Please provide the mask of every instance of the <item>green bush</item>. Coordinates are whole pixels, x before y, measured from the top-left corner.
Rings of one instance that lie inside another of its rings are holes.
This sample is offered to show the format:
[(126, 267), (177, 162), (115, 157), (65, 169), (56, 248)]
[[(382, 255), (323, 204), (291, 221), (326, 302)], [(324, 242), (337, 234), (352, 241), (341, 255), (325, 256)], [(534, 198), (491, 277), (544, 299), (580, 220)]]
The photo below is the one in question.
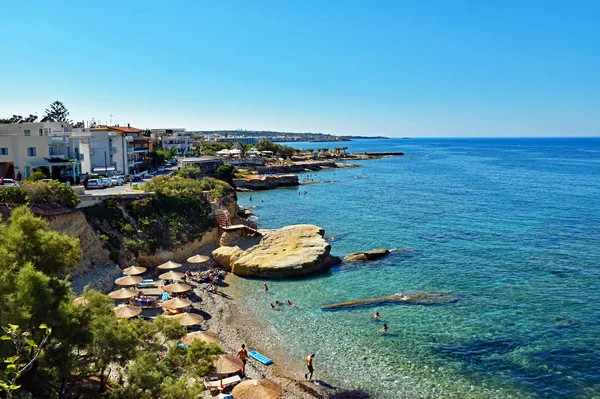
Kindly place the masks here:
[(26, 180), (29, 181), (39, 181), (47, 178), (47, 177), (44, 173), (40, 171), (35, 171), (37, 172), (33, 172)]
[(185, 178), (180, 176), (170, 177), (172, 176), (158, 176), (143, 184), (142, 189), (148, 192), (152, 192), (165, 195), (190, 194), (201, 196), (206, 191), (210, 191), (214, 198), (222, 198), (235, 192), (229, 184), (220, 180), (208, 177), (200, 179)]
[(202, 173), (200, 169), (197, 167), (183, 167), (185, 168), (181, 168), (177, 175), (184, 178), (193, 179), (198, 179), (202, 177)]
[(23, 182), (23, 188), (26, 194), (27, 203), (36, 205), (53, 204), (57, 204), (69, 207), (70, 208), (75, 208), (80, 202), (78, 195), (73, 191), (71, 187), (64, 183), (63, 183), (54, 180), (49, 182), (35, 181), (27, 181)]
[(26, 194), (23, 188), (19, 186), (2, 186), (0, 189), (0, 203), (6, 204), (17, 205), (21, 205), (26, 203)]

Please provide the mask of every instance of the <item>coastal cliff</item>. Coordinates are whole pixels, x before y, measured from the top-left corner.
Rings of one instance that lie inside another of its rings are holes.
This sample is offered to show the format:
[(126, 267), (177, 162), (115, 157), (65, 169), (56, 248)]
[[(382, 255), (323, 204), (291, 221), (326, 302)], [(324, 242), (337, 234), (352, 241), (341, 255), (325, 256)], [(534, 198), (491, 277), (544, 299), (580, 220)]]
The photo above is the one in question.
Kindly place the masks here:
[(324, 240), (324, 229), (314, 225), (295, 225), (284, 227), (280, 229), (260, 230), (261, 236), (249, 237), (240, 237), (237, 241), (231, 240), (222, 244), (229, 244), (219, 248), (212, 252), (213, 259), (222, 266), (236, 275), (248, 277), (252, 276), (270, 278), (298, 277), (327, 271), (333, 265), (340, 263), (340, 259), (330, 254), (331, 246)]

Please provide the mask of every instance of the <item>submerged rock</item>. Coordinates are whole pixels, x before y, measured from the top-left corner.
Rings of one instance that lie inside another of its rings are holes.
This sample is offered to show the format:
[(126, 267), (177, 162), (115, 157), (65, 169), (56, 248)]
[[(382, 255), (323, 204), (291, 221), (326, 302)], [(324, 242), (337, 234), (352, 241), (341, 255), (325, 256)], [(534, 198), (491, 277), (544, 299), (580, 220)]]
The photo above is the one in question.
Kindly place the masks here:
[(376, 260), (385, 256), (391, 252), (387, 249), (383, 248), (374, 249), (369, 251), (355, 252), (348, 255), (342, 260), (345, 262), (368, 261)]
[(327, 310), (337, 310), (358, 307), (374, 306), (388, 304), (400, 304), (423, 305), (445, 304), (457, 302), (461, 297), (458, 295), (447, 293), (408, 292), (406, 293), (400, 293), (379, 297), (355, 300), (331, 304), (322, 306), (322, 309)]
[(284, 227), (280, 229), (260, 230), (261, 236), (240, 238), (234, 245), (223, 246), (212, 252), (213, 259), (222, 266), (233, 273), (240, 276), (251, 276), (271, 278), (299, 277), (326, 271), (332, 266), (341, 262), (340, 258), (330, 255), (331, 246), (323, 238), (324, 230), (317, 226), (311, 225), (294, 225)]

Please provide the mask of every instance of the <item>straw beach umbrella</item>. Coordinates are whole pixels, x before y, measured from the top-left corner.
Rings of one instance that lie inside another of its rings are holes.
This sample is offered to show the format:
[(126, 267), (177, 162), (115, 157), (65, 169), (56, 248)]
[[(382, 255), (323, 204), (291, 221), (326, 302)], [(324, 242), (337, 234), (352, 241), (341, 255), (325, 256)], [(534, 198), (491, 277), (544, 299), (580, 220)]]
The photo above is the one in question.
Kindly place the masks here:
[(178, 268), (182, 266), (182, 264), (173, 262), (174, 261), (169, 261), (167, 262), (162, 264), (157, 267), (157, 269), (166, 270), (170, 270)]
[(89, 302), (90, 301), (86, 298), (82, 296), (78, 297), (73, 300), (73, 305), (79, 307), (86, 306)]
[(162, 287), (162, 288), (165, 292), (174, 293), (181, 293), (186, 292), (191, 290), (192, 288), (190, 285), (186, 284), (178, 283), (174, 283), (176, 284), (170, 284)]
[(189, 257), (187, 260), (187, 262), (197, 264), (203, 263), (209, 260), (210, 259), (208, 256), (202, 255), (194, 255), (196, 256)]
[(119, 306), (114, 308), (114, 312), (117, 317), (120, 318), (129, 318), (134, 317), (138, 315), (142, 312), (141, 308), (134, 306), (129, 305), (125, 306)]
[(169, 271), (158, 276), (159, 279), (164, 280), (180, 280), (183, 278), (184, 274), (182, 273), (171, 271)]
[(258, 380), (247, 380), (240, 383), (233, 389), (231, 393), (234, 399), (278, 399), (283, 393), (281, 386), (276, 382), (264, 379)]
[(173, 298), (166, 301), (161, 304), (160, 306), (164, 308), (172, 309), (176, 309), (185, 308), (192, 305), (192, 301), (188, 299), (177, 298)]
[(116, 285), (129, 286), (137, 285), (139, 283), (143, 281), (143, 277), (131, 276), (127, 276), (116, 279), (115, 282)]
[(144, 267), (138, 266), (132, 266), (122, 270), (122, 273), (126, 275), (137, 275), (142, 274), (148, 270)]
[(126, 299), (131, 298), (135, 296), (139, 293), (139, 291), (128, 288), (122, 288), (120, 289), (112, 292), (108, 294), (108, 297), (112, 299)]
[(219, 357), (213, 361), (213, 365), (216, 371), (220, 376), (220, 384), (222, 389), (222, 378), (223, 374), (228, 374), (235, 373), (241, 370), (244, 366), (243, 361), (236, 356), (229, 354), (219, 355)]
[(218, 334), (212, 332), (200, 331), (195, 331), (188, 334), (181, 339), (181, 343), (187, 345), (191, 345), (195, 339), (204, 341), (209, 343), (213, 343), (217, 342), (219, 338)]
[(200, 324), (204, 321), (203, 317), (197, 314), (193, 313), (189, 313), (185, 312), (187, 313), (183, 313), (172, 316), (167, 316), (167, 317), (175, 319), (179, 322), (180, 325), (185, 326), (199, 325)]

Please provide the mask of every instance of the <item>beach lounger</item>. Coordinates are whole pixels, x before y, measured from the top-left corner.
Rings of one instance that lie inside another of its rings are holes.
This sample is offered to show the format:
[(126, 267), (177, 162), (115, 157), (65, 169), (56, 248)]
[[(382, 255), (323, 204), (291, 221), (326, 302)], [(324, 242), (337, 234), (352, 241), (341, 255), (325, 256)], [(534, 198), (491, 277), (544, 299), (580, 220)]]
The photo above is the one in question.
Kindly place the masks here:
[(156, 287), (156, 283), (153, 281), (155, 280), (145, 279), (137, 285), (139, 288), (150, 287)]
[[(240, 382), (241, 382), (241, 379), (239, 375), (234, 375), (234, 376), (222, 379), (222, 384), (224, 388), (229, 387), (235, 385)], [(218, 378), (217, 380), (209, 381), (205, 380), (204, 382), (204, 386), (210, 391), (211, 390), (213, 391), (219, 389), (221, 385), (221, 382)]]
[(248, 353), (250, 357), (258, 361), (263, 364), (268, 365), (272, 364), (273, 360), (265, 356), (254, 350), (253, 350)]

